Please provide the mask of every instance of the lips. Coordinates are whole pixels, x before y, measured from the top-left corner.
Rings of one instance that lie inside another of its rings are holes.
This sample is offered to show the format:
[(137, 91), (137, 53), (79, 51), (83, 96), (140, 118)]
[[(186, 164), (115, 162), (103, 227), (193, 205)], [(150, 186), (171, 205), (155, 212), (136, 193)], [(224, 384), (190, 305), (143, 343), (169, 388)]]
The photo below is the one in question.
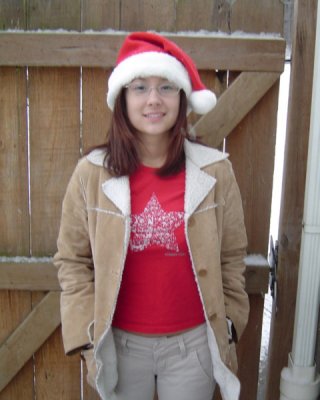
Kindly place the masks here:
[(161, 112), (153, 112), (151, 113), (147, 113), (143, 115), (148, 119), (153, 120), (161, 119), (165, 114)]

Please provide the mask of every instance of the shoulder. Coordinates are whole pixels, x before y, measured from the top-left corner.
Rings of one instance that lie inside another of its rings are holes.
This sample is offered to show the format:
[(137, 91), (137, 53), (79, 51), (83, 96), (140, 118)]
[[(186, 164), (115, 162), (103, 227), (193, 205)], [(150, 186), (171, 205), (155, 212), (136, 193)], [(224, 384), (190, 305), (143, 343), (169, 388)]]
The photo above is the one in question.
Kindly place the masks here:
[(208, 166), (223, 162), (223, 161), (227, 160), (229, 156), (228, 153), (222, 152), (214, 148), (209, 147), (198, 143), (191, 142), (187, 139), (184, 146), (185, 150), (186, 158), (192, 162), (200, 168), (204, 168)]
[(78, 162), (73, 174), (75, 178), (86, 181), (86, 180), (103, 175), (106, 180), (109, 176), (109, 174), (104, 166), (104, 162), (106, 154), (104, 150), (99, 149), (91, 151), (88, 155), (82, 157)]
[(206, 173), (216, 178), (218, 184), (226, 184), (235, 180), (232, 164), (229, 159), (229, 154), (207, 146), (200, 144), (186, 141), (185, 150), (187, 159), (189, 159)]

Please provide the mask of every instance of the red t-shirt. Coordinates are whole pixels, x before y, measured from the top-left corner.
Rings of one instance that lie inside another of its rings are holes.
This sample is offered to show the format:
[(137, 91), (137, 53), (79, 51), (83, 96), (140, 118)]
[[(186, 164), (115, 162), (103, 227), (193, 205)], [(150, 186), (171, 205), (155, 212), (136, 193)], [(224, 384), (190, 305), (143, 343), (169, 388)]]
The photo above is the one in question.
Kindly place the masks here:
[(190, 328), (204, 322), (204, 313), (191, 263), (185, 236), (184, 215), (185, 169), (172, 177), (161, 177), (157, 176), (154, 168), (141, 166), (130, 178), (131, 202), (131, 231), (130, 242), (121, 285), (113, 322), (113, 326), (129, 331), (148, 334), (171, 333)]

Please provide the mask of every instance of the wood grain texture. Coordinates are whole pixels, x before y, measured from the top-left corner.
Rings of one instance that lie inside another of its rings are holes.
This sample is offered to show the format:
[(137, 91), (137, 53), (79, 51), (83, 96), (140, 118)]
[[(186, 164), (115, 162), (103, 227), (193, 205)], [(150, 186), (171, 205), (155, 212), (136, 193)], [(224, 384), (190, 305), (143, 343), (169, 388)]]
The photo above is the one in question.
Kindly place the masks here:
[(196, 123), (194, 127), (197, 133), (203, 140), (207, 144), (213, 147), (219, 146), (223, 140), (227, 137), (240, 122), (265, 94), (270, 88), (279, 78), (278, 73), (266, 73), (242, 72), (228, 89), (221, 95), (215, 108), (209, 113), (204, 116)]
[(109, 71), (99, 68), (83, 68), (82, 73), (82, 147), (83, 151), (86, 151), (93, 146), (105, 143), (111, 118), (111, 112), (108, 107), (106, 102), (107, 84), (108, 78), (110, 74)]
[(28, 200), (28, 171), (27, 148), (27, 121), (26, 104), (27, 100), (26, 85), (26, 72), (24, 68), (0, 68), (0, 118), (1, 122), (0, 127), (0, 182), (1, 186), (0, 209), (1, 228), (0, 233), (0, 253), (10, 256), (18, 254), (21, 255), (27, 255), (29, 251), (29, 223)]
[[(81, 66), (111, 68), (115, 65), (117, 54), (125, 36), (124, 34), (98, 33), (42, 33), (0, 32), (0, 65), (13, 66), (21, 65), (38, 66)], [(181, 35), (167, 34), (167, 36), (185, 50), (193, 59), (199, 69), (222, 70), (279, 72), (283, 71), (285, 43), (283, 39), (271, 37), (247, 37), (192, 35)]]
[[(281, 38), (260, 36), (250, 37), (223, 36), (173, 35), (178, 31), (206, 30), (233, 33), (237, 31), (281, 33), (283, 21), (283, 3), (277, 0), (260, 1), (258, 6), (256, 0), (219, 0), (196, 2), (189, 0), (140, 1), (136, 0), (79, 0), (66, 2), (62, 0), (3, 0), (0, 5), (0, 23), (3, 28), (52, 29), (60, 28), (76, 31), (72, 33), (0, 32), (0, 65), (13, 67), (10, 73), (13, 77), (16, 66), (29, 66), (29, 81), (19, 77), (19, 94), (28, 86), (30, 103), (30, 119), (32, 240), (29, 244), (29, 219), (24, 223), (14, 214), (17, 199), (25, 206), (26, 191), (9, 185), (6, 198), (8, 214), (4, 218), (9, 231), (0, 233), (0, 245), (6, 255), (29, 255), (29, 249), (35, 255), (52, 255), (55, 250), (55, 241), (59, 222), (61, 203), (65, 188), (82, 148), (86, 149), (104, 139), (110, 116), (105, 104), (105, 88), (108, 71), (114, 66), (117, 53), (124, 38), (124, 34), (96, 33), (80, 33), (80, 30), (120, 29), (129, 31), (148, 29), (171, 32), (168, 36), (174, 40), (192, 56), (209, 86), (213, 85), (219, 97), (224, 92), (228, 74), (224, 71), (275, 73), (279, 76), (283, 69), (285, 43)], [(243, 195), (251, 249), (260, 249), (264, 254), (267, 244), (266, 227), (271, 188), (267, 186), (273, 163), (268, 160), (269, 153), (263, 151), (272, 144), (276, 102), (272, 105), (278, 91), (276, 82), (237, 125), (228, 138), (227, 143)], [(0, 394), (0, 400), (59, 399), (81, 398), (80, 388), (81, 376), (79, 358), (64, 357), (59, 327)], [(38, 306), (46, 294), (39, 292), (28, 293), (24, 290), (53, 290), (52, 294), (58, 294), (59, 288), (54, 270), (45, 263), (25, 265), (0, 264), (0, 283), (11, 289), (0, 291), (0, 307), (8, 322), (0, 321), (0, 344), (8, 339), (32, 309)], [(257, 353), (261, 331), (263, 294), (267, 289), (268, 267), (247, 265), (247, 289), (251, 294), (251, 310), (249, 328), (239, 346), (240, 376), (243, 381), (243, 400), (256, 400), (255, 387), (251, 380), (256, 379)], [(10, 133), (17, 124), (26, 130), (21, 112), (25, 112), (26, 105), (21, 102), (20, 114), (8, 110), (9, 104), (16, 104), (15, 83), (5, 78), (5, 85), (10, 81), (10, 95), (3, 107), (0, 85), (0, 114), (5, 111), (6, 135), (0, 137), (6, 147), (0, 155), (1, 167), (11, 165), (16, 176), (21, 173), (21, 181), (27, 172), (21, 151), (22, 141)], [(82, 136), (80, 130), (80, 65), (83, 69)], [(83, 381), (83, 400), (92, 400), (99, 397)], [(0, 172), (0, 177), (6, 179), (10, 171), (9, 167)], [(10, 221), (16, 220), (22, 228), (15, 231)], [(224, 100), (227, 109), (231, 100), (230, 93)], [(254, 80), (248, 80), (249, 89), (254, 86)], [(16, 199), (10, 210), (9, 198)], [(310, 2), (303, 1), (306, 13)], [(237, 110), (231, 110), (231, 115), (239, 115)], [(15, 281), (20, 290), (13, 290)], [(235, 107), (241, 102), (238, 96)]]
[(142, 1), (138, 0), (121, 0), (121, 20), (120, 29), (128, 31), (141, 31), (152, 30), (165, 32), (175, 31), (175, 0), (164, 0), (160, 1), (156, 0), (146, 0)]
[(0, 5), (0, 30), (13, 29), (26, 29), (27, 24), (27, 20), (26, 3), (24, 0), (1, 0)]
[(32, 30), (41, 29), (61, 29), (76, 30), (80, 31), (81, 27), (81, 1), (49, 0), (28, 0), (26, 3), (28, 7), (27, 14), (27, 28)]
[(269, 359), (266, 400), (272, 400), (279, 397), (280, 378), (281, 370), (288, 365), (288, 355), (291, 351), (292, 345), (296, 297), (299, 269), (299, 265), (304, 199), (310, 120), (316, 25), (317, 0), (295, 1), (292, 58), (290, 81), (287, 128), (284, 161), (284, 171), (279, 228), (279, 259), (277, 281), (278, 288), (277, 305), (277, 313), (273, 312), (270, 334)]
[[(6, 341), (15, 331), (28, 315), (31, 309), (31, 296), (30, 292), (22, 291), (14, 291), (0, 290), (0, 348), (5, 345)], [(7, 367), (5, 363), (0, 368), (0, 382), (2, 382), (0, 392), (0, 400), (13, 400), (18, 399), (33, 400), (33, 360), (28, 358), (20, 369), (11, 374), (9, 378), (2, 374), (6, 372)]]
[(82, 0), (82, 17), (81, 30), (92, 30), (99, 31), (107, 29), (111, 29), (120, 30), (121, 3), (119, 0)]
[[(28, 256), (30, 246), (28, 200), (28, 173), (27, 150), (27, 123), (26, 104), (27, 100), (26, 85), (26, 72), (24, 68), (0, 68), (0, 182), (1, 186), (0, 205), (0, 217), (1, 221), (0, 238), (0, 254), (8, 256), (18, 255), (23, 256)], [(1, 290), (0, 295), (0, 344), (8, 337), (31, 310), (31, 298), (30, 293), (22, 291), (11, 291)], [(0, 394), (0, 400), (12, 400), (21, 398), (32, 400), (33, 392), (33, 368), (32, 361), (29, 361), (10, 384)]]
[(61, 289), (57, 277), (57, 271), (53, 264), (48, 262), (29, 262), (25, 263), (5, 262), (0, 262), (0, 289), (5, 290), (18, 290), (41, 291), (60, 291)]
[(30, 170), (31, 214), (32, 255), (39, 256), (53, 255), (56, 250), (56, 241), (60, 218), (62, 201), (69, 179), (80, 155), (80, 69), (42, 69), (29, 69), (30, 115)]
[[(51, 328), (47, 330), (48, 336), (41, 347), (39, 342), (38, 350), (34, 351), (35, 379), (36, 384), (34, 390), (36, 400), (46, 400), (50, 399), (63, 400), (70, 400), (70, 398), (81, 399), (81, 366), (79, 353), (72, 356), (65, 356), (63, 348), (60, 321), (60, 297), (58, 292), (52, 292), (49, 294), (58, 298), (57, 303), (52, 307), (52, 311), (47, 309), (48, 314), (52, 313), (56, 318), (57, 323), (55, 328), (52, 323)], [(33, 301), (39, 306), (44, 302), (48, 295), (38, 292), (33, 292)], [(46, 324), (45, 319), (42, 324)]]
[[(0, 263), (0, 289), (40, 291), (61, 291), (57, 276), (57, 271), (51, 262), (45, 263), (41, 262), (37, 263), (32, 262), (19, 264), (7, 262), (9, 263)], [(268, 286), (269, 267), (266, 258), (263, 263), (260, 262), (256, 264), (250, 260), (250, 256), (246, 261), (246, 289), (249, 294), (263, 294), (267, 292)]]
[(36, 306), (20, 325), (5, 341), (0, 348), (0, 368), (1, 372), (0, 379), (0, 391), (5, 387), (16, 374), (25, 364), (39, 347), (56, 328), (60, 323), (60, 314), (59, 310), (60, 294), (53, 292), (47, 295), (38, 306)]
[(231, 135), (227, 136), (226, 151), (230, 153), (230, 159), (233, 165), (242, 196), (248, 240), (248, 252), (251, 254), (261, 254), (267, 257), (268, 251), (271, 205), (273, 178), (273, 172), (276, 136), (277, 112), (277, 107), (279, 83), (277, 80), (264, 96), (238, 125)]

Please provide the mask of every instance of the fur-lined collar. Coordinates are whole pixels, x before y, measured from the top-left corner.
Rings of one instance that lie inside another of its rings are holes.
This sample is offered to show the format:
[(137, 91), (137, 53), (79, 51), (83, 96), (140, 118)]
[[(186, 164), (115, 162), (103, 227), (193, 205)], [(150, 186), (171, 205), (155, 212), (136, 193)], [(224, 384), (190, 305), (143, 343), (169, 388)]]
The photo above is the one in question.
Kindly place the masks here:
[[(206, 166), (222, 160), (228, 158), (228, 154), (218, 151), (218, 150), (185, 140), (184, 148), (185, 150), (186, 158), (196, 165), (200, 168), (204, 168)], [(87, 157), (88, 160), (95, 165), (99, 166), (103, 166), (105, 155), (105, 151), (100, 149), (96, 149), (89, 153)]]
[[(190, 142), (186, 140), (185, 143), (186, 165), (186, 176), (185, 199), (184, 209), (187, 220), (214, 186), (216, 182), (216, 178), (205, 172), (203, 168), (214, 163), (221, 161), (227, 158), (228, 154), (219, 151), (214, 149)], [(130, 193), (129, 180), (128, 176), (108, 178), (102, 185), (102, 189), (104, 193), (118, 208), (124, 216), (129, 216), (131, 211), (130, 206)], [(104, 150), (95, 150), (86, 157), (90, 162), (99, 166), (103, 166), (105, 155)]]

